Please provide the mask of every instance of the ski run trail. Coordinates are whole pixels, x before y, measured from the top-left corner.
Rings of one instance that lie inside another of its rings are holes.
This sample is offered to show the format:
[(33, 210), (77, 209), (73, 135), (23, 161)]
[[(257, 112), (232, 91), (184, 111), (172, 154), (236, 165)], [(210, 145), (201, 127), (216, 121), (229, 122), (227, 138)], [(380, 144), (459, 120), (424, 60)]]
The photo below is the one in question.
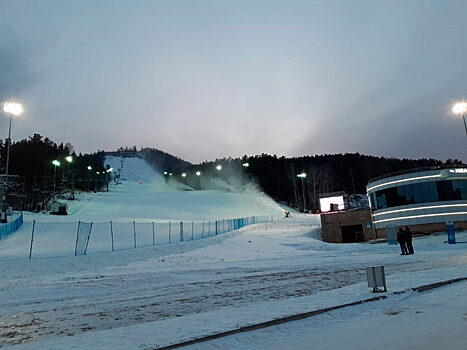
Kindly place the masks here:
[[(92, 194), (78, 194), (78, 200), (69, 202), (69, 215), (65, 217), (25, 213), (25, 223), (19, 231), (0, 243), (0, 347), (19, 349), (152, 349), (285, 316), (374, 297), (366, 283), (365, 266), (384, 265), (389, 292), (399, 291), (425, 284), (467, 276), (467, 244), (447, 245), (445, 233), (414, 238), (415, 255), (400, 256), (398, 247), (385, 244), (329, 244), (320, 239), (319, 217), (294, 213), (289, 221), (283, 218), (204, 239), (116, 251), (92, 252), (84, 256), (70, 256), (68, 242), (64, 245), (63, 230), (56, 228), (81, 221), (105, 222), (111, 220), (122, 223), (179, 220), (196, 221), (225, 219), (257, 215), (282, 216), (283, 209), (271, 199), (258, 191), (232, 192), (223, 190), (211, 191), (185, 191), (166, 185), (163, 177), (138, 158), (124, 158), (122, 171), (122, 184), (112, 185), (109, 192)], [(386, 300), (335, 312), (315, 318), (215, 340), (187, 347), (201, 349), (307, 349), (306, 344), (326, 344), (325, 349), (354, 349), (376, 348), (379, 340), (373, 336), (362, 348), (352, 330), (377, 334), (377, 325), (395, 331), (387, 312), (393, 310), (398, 316), (404, 299), (426, 312), (435, 300), (445, 300), (450, 306), (457, 297), (464, 297), (458, 308), (460, 325), (467, 325), (461, 315), (466, 313), (465, 283), (459, 285), (421, 295), (390, 297)], [(41, 224), (37, 240), (42, 238), (43, 253), (30, 260), (25, 258), (32, 220)], [(441, 323), (455, 313), (452, 307), (437, 307), (436, 314)], [(460, 332), (452, 349), (462, 349), (467, 343), (465, 332)], [(120, 158), (107, 156), (106, 162), (116, 170), (122, 165)], [(467, 243), (467, 232), (458, 232), (456, 240)], [(325, 333), (328, 327), (335, 327), (338, 337)], [(382, 323), (372, 314), (372, 309), (388, 323)], [(413, 319), (399, 315), (404, 326)], [(328, 334), (327, 342), (319, 335)], [(431, 349), (425, 341), (423, 349)]]

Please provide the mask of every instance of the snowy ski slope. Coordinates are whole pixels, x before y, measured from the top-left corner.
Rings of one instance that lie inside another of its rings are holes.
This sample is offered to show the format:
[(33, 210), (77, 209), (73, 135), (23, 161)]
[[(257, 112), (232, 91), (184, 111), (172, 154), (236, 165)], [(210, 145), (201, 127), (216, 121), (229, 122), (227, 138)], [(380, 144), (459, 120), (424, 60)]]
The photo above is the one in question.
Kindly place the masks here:
[[(183, 240), (193, 240), (215, 235), (215, 220), (267, 215), (282, 215), (282, 209), (271, 199), (260, 192), (236, 193), (221, 191), (181, 191), (166, 184), (163, 175), (156, 172), (142, 159), (133, 158), (107, 157), (105, 163), (114, 168), (115, 172), (121, 167), (121, 184), (117, 185), (111, 184), (109, 192), (77, 194), (77, 200), (68, 201), (69, 216), (58, 216), (46, 214), (25, 213), (25, 223), (15, 234), (0, 242), (0, 259), (27, 259), (31, 250), (32, 257), (52, 257), (74, 255), (78, 222), (93, 222), (87, 253), (91, 253), (123, 250), (132, 248), (171, 243), (182, 240), (181, 236), (180, 221), (184, 221), (187, 237)], [(35, 219), (33, 248), (31, 249), (32, 223)], [(218, 233), (224, 233), (226, 226), (223, 220)]]
[[(38, 214), (25, 214), (25, 220), (54, 221), (90, 221), (99, 222), (113, 220), (118, 222), (143, 221), (178, 221), (182, 220), (191, 221), (216, 220), (258, 215), (282, 215), (283, 211), (279, 205), (267, 196), (257, 191), (237, 193), (222, 191), (181, 191), (166, 184), (164, 176), (152, 169), (143, 159), (136, 158), (123, 158), (123, 167), (121, 173), (122, 184), (116, 186), (112, 184), (109, 192), (78, 195), (78, 201), (68, 201), (69, 215), (65, 217)], [(116, 170), (120, 167), (121, 157), (108, 156), (105, 162)]]

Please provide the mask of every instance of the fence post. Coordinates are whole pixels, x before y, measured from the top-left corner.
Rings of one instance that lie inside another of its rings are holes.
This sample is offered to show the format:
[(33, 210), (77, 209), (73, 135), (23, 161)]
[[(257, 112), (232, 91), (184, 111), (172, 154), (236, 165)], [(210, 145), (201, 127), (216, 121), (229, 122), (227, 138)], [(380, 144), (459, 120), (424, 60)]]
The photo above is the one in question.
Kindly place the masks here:
[(183, 242), (184, 241), (183, 230), (183, 223), (181, 220), (180, 225), (180, 242)]
[(133, 221), (134, 235), (134, 248), (138, 247), (137, 246), (136, 239), (136, 232), (135, 225), (135, 221)]
[(192, 235), (192, 242), (194, 239), (194, 221), (192, 221), (192, 233), (191, 231)]
[(210, 235), (210, 220), (208, 223), (208, 238)]
[(218, 235), (218, 222), (216, 219), (215, 224), (215, 235)]
[(29, 259), (31, 259), (32, 255), (33, 241), (34, 234), (35, 228), (35, 220), (33, 220), (33, 224), (31, 236), (30, 249), (29, 255)]
[(205, 227), (204, 222), (203, 220), (202, 227), (202, 238), (204, 238), (204, 225)]
[(111, 238), (111, 244), (112, 252), (114, 252), (114, 244), (113, 229), (113, 225), (111, 220), (110, 222)]
[(78, 221), (78, 226), (76, 238), (75, 249), (74, 255), (76, 256), (77, 252), (78, 236), (79, 235), (80, 221)]
[(155, 224), (153, 220), (152, 225), (152, 236), (153, 246), (155, 246)]
[(169, 235), (169, 245), (171, 242), (171, 222), (169, 221), (168, 229), (169, 233), (168, 231)]
[(86, 246), (84, 252), (83, 256), (84, 255), (86, 255), (87, 250), (89, 241), (90, 239), (91, 232), (93, 223), (92, 221), (91, 223), (87, 239)]

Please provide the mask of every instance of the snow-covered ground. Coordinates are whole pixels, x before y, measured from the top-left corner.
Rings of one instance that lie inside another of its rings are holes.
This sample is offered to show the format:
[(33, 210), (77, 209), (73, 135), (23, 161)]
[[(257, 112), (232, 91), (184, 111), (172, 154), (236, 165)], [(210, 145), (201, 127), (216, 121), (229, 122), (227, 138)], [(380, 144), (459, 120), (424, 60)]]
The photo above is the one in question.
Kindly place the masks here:
[(201, 349), (205, 350), (218, 349), (245, 350), (243, 349), (271, 350), (294, 349), (299, 350), (318, 349), (329, 350), (352, 349), (377, 349), (381, 348), (407, 350), (448, 349), (462, 350), (467, 347), (466, 325), (467, 321), (467, 299), (464, 294), (467, 289), (467, 281), (422, 293), (411, 291), (405, 294), (388, 296), (389, 298), (375, 303), (365, 304), (338, 310), (303, 320), (292, 322), (255, 331), (243, 333), (182, 348), (187, 350)]
[[(180, 191), (176, 187), (167, 185), (163, 175), (153, 170), (144, 160), (137, 158), (123, 158), (123, 167), (121, 173), (122, 185), (111, 186), (111, 191), (77, 196), (78, 200), (72, 201), (67, 201), (69, 215), (64, 217), (29, 213), (25, 213), (25, 220), (30, 221), (34, 219), (38, 221), (87, 221), (102, 222), (112, 220), (118, 222), (130, 222), (134, 220), (139, 222), (164, 221), (206, 221), (259, 215), (284, 215), (281, 207), (269, 197), (254, 190), (243, 192), (211, 191)], [(105, 163), (113, 167), (115, 173), (121, 164), (120, 157), (111, 157), (106, 157)]]
[(239, 193), (220, 190), (202, 191), (179, 191), (176, 187), (167, 185), (163, 175), (151, 168), (144, 160), (137, 158), (110, 157), (106, 157), (106, 164), (114, 168), (114, 174), (121, 167), (121, 184), (117, 185), (111, 184), (109, 192), (76, 195), (77, 200), (67, 202), (70, 215), (62, 216), (24, 212), (25, 223), (16, 233), (0, 244), (0, 259), (23, 259), (29, 256), (30, 244), (32, 233), (32, 220), (36, 221), (34, 229), (34, 239), (32, 253), (32, 257), (48, 257), (65, 256), (74, 254), (78, 221), (93, 222), (92, 231), (87, 253), (111, 251), (113, 237), (115, 250), (129, 249), (134, 247), (134, 231), (136, 231), (137, 248), (153, 245), (153, 221), (154, 223), (154, 242), (158, 245), (180, 240), (180, 221), (184, 222), (185, 240), (196, 239), (212, 235), (215, 231), (215, 220), (223, 220), (219, 225), (219, 233), (227, 230), (225, 219), (258, 216), (274, 216), (276, 219), (283, 216), (283, 209), (269, 197), (253, 189)]
[[(200, 240), (110, 252), (95, 253), (84, 256), (66, 256), (28, 260), (3, 260), (0, 267), (0, 345), (28, 349), (150, 349), (284, 316), (364, 299), (374, 296), (366, 285), (365, 266), (386, 265), (389, 293), (425, 284), (467, 275), (467, 244), (448, 245), (444, 234), (414, 238), (415, 255), (400, 256), (398, 247), (385, 244), (331, 244), (320, 241), (320, 226), (305, 225), (297, 221), (281, 221), (252, 225), (236, 231)], [(316, 330), (335, 327), (348, 337), (347, 349), (361, 342), (359, 338), (351, 340), (350, 322), (360, 322), (356, 331), (362, 333), (381, 315), (389, 326), (391, 318), (413, 313), (402, 308), (405, 298), (422, 310), (429, 302), (409, 293), (402, 296), (391, 296), (388, 300), (322, 316), (317, 321)], [(307, 333), (309, 325), (297, 322), (286, 328), (277, 327), (268, 331), (280, 348), (297, 348), (321, 335), (319, 331), (313, 334)], [(267, 328), (238, 338), (227, 338), (194, 347), (201, 349), (247, 349), (268, 348)], [(92, 199), (82, 198), (70, 216), (79, 221), (91, 213), (86, 206), (92, 207), (106, 195), (111, 196), (120, 190), (122, 195), (111, 201), (132, 197), (125, 183), (111, 193), (91, 195)], [(132, 201), (142, 212), (148, 205), (138, 204), (138, 196), (144, 197), (144, 193), (136, 192), (145, 185), (150, 191), (150, 178), (143, 178), (144, 184), (129, 184), (136, 193)], [(431, 293), (447, 300), (448, 307), (457, 294), (448, 288)], [(232, 200), (223, 213), (239, 214), (243, 207)], [(458, 242), (467, 242), (467, 232), (457, 233)], [(383, 316), (390, 309), (403, 309), (399, 314)], [(100, 216), (114, 219), (113, 213), (102, 210)], [(258, 210), (276, 207), (274, 203), (266, 206), (254, 205)], [(211, 206), (208, 215), (216, 216), (216, 206)], [(190, 215), (201, 215), (194, 206)], [(415, 321), (416, 314), (402, 322)], [(161, 190), (180, 195), (174, 189)], [(57, 233), (50, 230), (50, 242)], [(226, 194), (218, 190), (217, 197)], [(50, 225), (50, 220), (44, 220), (44, 225)], [(16, 234), (0, 244), (7, 243)], [(369, 316), (374, 307), (375, 316)], [(194, 192), (182, 192), (190, 196)], [(152, 200), (149, 195), (144, 201)], [(143, 220), (147, 214), (140, 214)], [(399, 338), (394, 344), (401, 344)]]

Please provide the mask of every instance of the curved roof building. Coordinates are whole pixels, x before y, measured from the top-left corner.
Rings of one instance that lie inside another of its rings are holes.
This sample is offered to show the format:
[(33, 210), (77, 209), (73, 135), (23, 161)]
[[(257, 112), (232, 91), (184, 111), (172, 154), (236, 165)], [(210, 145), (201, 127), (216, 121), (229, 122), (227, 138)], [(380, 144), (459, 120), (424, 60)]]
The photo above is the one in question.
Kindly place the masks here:
[(367, 192), (369, 197), (373, 226), (377, 237), (385, 237), (387, 229), (402, 226), (409, 226), (413, 232), (430, 233), (445, 230), (447, 222), (453, 222), (456, 229), (467, 229), (467, 166), (461, 167), (420, 169), (392, 174), (371, 180), (367, 186)]

